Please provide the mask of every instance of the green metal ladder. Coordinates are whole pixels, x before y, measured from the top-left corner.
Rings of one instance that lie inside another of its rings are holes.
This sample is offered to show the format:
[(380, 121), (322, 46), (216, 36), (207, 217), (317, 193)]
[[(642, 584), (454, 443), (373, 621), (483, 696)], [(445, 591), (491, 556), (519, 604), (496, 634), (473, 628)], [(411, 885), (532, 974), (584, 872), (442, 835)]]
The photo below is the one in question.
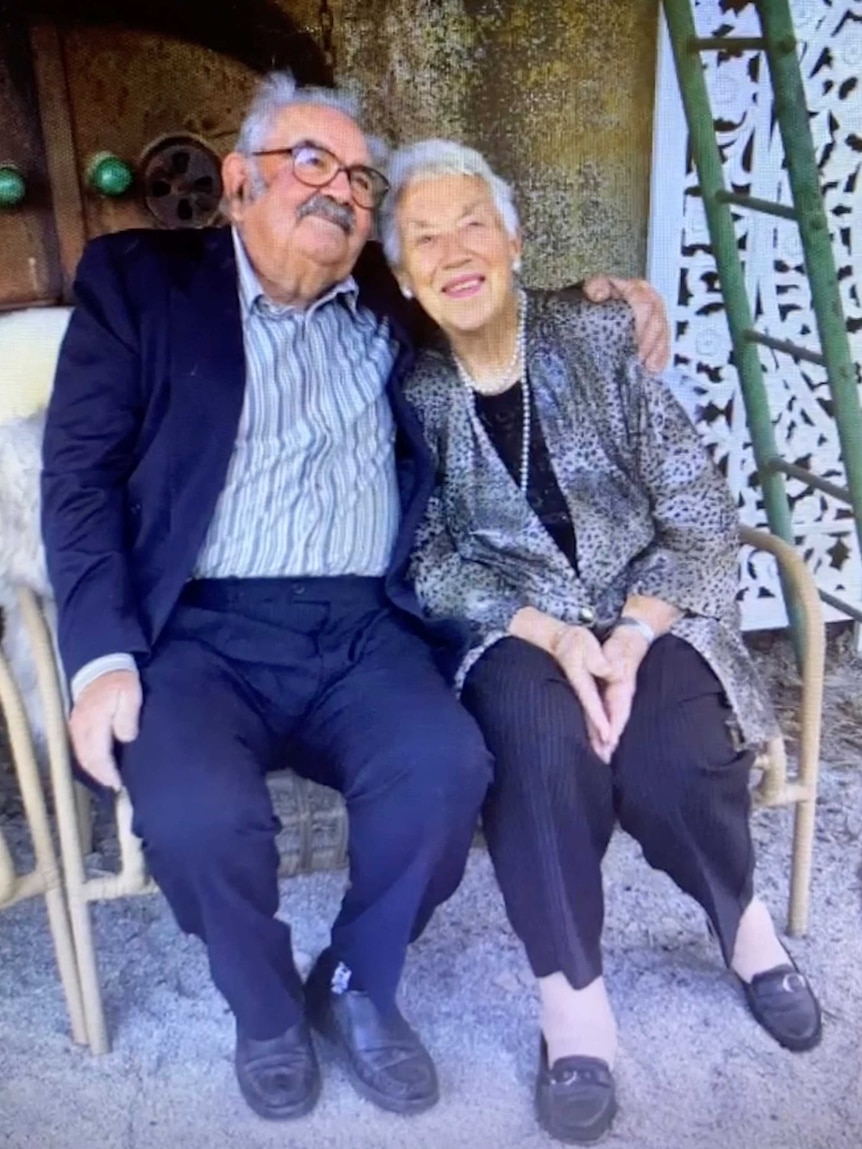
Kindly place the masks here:
[[(762, 31), (761, 37), (698, 37), (691, 0), (662, 0), (729, 329), (770, 530), (793, 546), (794, 536), (784, 477), (798, 479), (852, 508), (862, 556), (862, 416), (855, 364), (852, 359), (809, 120), (788, 0), (754, 0)], [(774, 95), (774, 111), (783, 145), (793, 206), (784, 205), (735, 193), (726, 188), (700, 53), (711, 51), (730, 53), (762, 51), (768, 62)], [(742, 208), (795, 221), (798, 225), (821, 349), (815, 352), (756, 330), (746, 287), (731, 207)], [(848, 487), (840, 487), (781, 457), (776, 444), (758, 347), (764, 347), (825, 368)], [(800, 613), (791, 587), (781, 584), (798, 651), (803, 649)], [(862, 610), (821, 590), (821, 599), (845, 615), (862, 623)]]

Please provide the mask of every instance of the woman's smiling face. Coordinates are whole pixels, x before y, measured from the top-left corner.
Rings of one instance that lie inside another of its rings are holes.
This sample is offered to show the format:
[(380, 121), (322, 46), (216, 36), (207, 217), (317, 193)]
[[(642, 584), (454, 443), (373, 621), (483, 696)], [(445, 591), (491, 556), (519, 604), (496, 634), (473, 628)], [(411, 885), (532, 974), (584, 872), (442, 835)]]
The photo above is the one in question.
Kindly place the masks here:
[(455, 175), (416, 178), (401, 195), (395, 212), (401, 255), (398, 282), (411, 290), (425, 310), (446, 333), (476, 332), (500, 317), (514, 292), (513, 263), (521, 251), (520, 236), (510, 237), (496, 207), (489, 185), (479, 176)]

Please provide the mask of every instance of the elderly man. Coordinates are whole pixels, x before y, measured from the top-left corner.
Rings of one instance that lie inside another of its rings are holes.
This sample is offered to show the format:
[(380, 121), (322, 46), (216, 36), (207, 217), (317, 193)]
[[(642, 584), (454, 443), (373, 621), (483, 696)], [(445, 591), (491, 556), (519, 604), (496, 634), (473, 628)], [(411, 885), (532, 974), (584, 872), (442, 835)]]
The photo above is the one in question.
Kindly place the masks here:
[[(43, 530), (59, 611), (60, 645), (73, 696), (71, 735), (81, 768), (105, 787), (128, 787), (149, 865), (182, 928), (204, 939), (213, 979), (236, 1017), (236, 1073), (246, 1101), (261, 1116), (284, 1119), (310, 1111), (321, 1087), (308, 1021), (338, 1045), (357, 1090), (380, 1106), (401, 1113), (421, 1112), (439, 1096), (434, 1063), (395, 1005), (407, 945), (460, 880), (492, 764), (478, 731), (455, 699), (440, 668), (466, 637), (459, 623), (425, 624), (404, 577), (410, 546), (435, 476), (417, 422), (398, 389), (412, 358), (414, 321), (372, 245), (363, 251), (387, 183), (373, 165), (354, 107), (333, 91), (297, 89), (288, 74), (265, 80), (222, 171), (232, 229), (185, 232), (126, 232), (94, 240), (80, 261), (76, 307), (60, 357), (44, 447)], [(278, 919), (276, 821), (264, 781), (267, 771), (287, 765), (344, 793), (350, 826), (350, 881), (326, 949), (303, 987), (293, 962), (289, 927)], [(635, 304), (647, 350), (661, 358), (667, 333), (660, 305), (642, 284), (597, 282), (596, 293), (619, 290)]]

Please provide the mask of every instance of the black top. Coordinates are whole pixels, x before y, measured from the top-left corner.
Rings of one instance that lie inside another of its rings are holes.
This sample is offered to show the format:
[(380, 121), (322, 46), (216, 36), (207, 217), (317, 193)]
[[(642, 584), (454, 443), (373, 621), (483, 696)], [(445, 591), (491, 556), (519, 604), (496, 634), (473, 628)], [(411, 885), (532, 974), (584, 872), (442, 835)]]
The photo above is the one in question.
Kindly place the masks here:
[[(535, 400), (531, 390), (530, 395), (531, 424), (530, 445), (530, 461), (527, 500), (549, 534), (577, 572), (576, 538), (570, 514), (553, 469), (536, 409)], [(495, 448), (515, 482), (520, 486), (523, 425), (523, 406), (522, 385), (520, 381), (503, 392), (495, 395), (475, 394), (475, 406), (477, 414)]]

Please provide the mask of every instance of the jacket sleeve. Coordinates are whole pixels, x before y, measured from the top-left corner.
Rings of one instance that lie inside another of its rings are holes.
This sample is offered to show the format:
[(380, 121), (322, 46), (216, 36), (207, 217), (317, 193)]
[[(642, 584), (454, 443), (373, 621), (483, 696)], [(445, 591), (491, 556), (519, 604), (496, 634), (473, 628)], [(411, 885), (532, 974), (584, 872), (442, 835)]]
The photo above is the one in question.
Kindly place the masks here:
[(60, 351), (53, 391), (48, 410), (43, 451), (42, 498), (42, 527), (48, 569), (57, 602), (60, 651), (68, 678), (91, 660), (113, 653), (144, 654), (148, 649), (131, 580), (126, 545), (126, 482), (131, 471), (144, 411), (137, 333), (113, 256), (109, 237), (91, 242), (80, 261), (75, 287), (76, 306)]
[(634, 437), (637, 472), (650, 500), (656, 534), (653, 542), (631, 563), (630, 593), (659, 597), (690, 614), (721, 617), (733, 607), (738, 587), (738, 517), (728, 486), (712, 460), (692, 422), (660, 378), (651, 375), (632, 356), (627, 363), (631, 429)]
[(514, 614), (527, 603), (526, 597), (488, 566), (464, 557), (459, 553), (447, 523), (443, 492), (445, 477), (440, 467), (441, 437), (429, 406), (418, 400), (414, 390), (408, 396), (421, 422), (436, 468), (436, 483), (416, 535), (409, 573), (421, 605), (432, 617), (458, 617), (470, 622), (474, 642), (489, 644), (488, 640), (504, 635)]

